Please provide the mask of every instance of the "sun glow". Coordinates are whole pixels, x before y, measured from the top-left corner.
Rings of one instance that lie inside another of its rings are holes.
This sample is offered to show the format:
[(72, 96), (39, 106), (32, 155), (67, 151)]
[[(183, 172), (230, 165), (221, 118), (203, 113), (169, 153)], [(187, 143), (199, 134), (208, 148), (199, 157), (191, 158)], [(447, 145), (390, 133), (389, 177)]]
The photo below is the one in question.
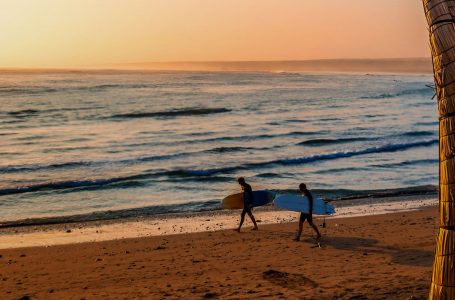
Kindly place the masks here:
[(158, 61), (290, 60), (333, 58), (365, 58), (420, 57), (429, 55), (426, 26), (420, 2), (414, 0), (354, 1), (261, 0), (132, 0), (128, 1), (116, 0), (42, 0), (38, 1), (22, 0), (3, 0), (0, 12), (0, 67), (79, 67), (96, 66), (101, 64)]

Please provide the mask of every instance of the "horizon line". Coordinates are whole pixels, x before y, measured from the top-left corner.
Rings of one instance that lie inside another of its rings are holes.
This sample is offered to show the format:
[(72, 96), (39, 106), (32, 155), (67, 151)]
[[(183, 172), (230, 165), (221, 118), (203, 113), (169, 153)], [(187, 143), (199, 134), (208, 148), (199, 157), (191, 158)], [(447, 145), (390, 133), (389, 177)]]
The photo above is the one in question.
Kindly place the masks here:
[(323, 71), (334, 72), (338, 71), (343, 72), (383, 72), (388, 73), (392, 72), (415, 73), (427, 73), (432, 71), (431, 57), (397, 57), (395, 58), (343, 58), (321, 59), (297, 60), (231, 60), (185, 61), (158, 61), (138, 62), (116, 63), (106, 63), (81, 66), (61, 67), (0, 67), (0, 72), (77, 72), (90, 71), (94, 72), (111, 71), (255, 71), (276, 72)]
[(34, 66), (26, 67), (20, 66), (6, 67), (0, 66), (0, 70), (11, 70), (15, 69), (20, 70), (31, 70), (35, 69), (46, 70), (63, 70), (61, 69), (69, 70), (92, 69), (98, 66), (130, 65), (133, 64), (165, 64), (188, 63), (251, 63), (258, 62), (256, 63), (290, 62), (313, 62), (336, 61), (373, 61), (396, 60), (431, 60), (431, 57), (423, 57), (402, 57), (380, 58), (329, 58), (307, 59), (285, 59), (263, 60), (179, 60), (157, 61), (128, 62), (100, 63), (90, 65), (54, 67), (50, 66)]

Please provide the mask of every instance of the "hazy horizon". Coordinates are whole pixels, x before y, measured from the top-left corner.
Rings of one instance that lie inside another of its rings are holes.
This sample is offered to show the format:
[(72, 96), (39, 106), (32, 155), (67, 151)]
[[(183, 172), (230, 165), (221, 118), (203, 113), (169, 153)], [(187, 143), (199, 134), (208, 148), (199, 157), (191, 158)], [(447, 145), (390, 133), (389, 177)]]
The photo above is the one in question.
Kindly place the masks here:
[(240, 61), (291, 61), (328, 59), (418, 57), (425, 57), (430, 55), (426, 22), (421, 3), (413, 0), (387, 0), (376, 2), (353, 0), (347, 5), (341, 1), (328, 4), (314, 1), (278, 0), (225, 1), (219, 0), (166, 0), (132, 0), (128, 2), (113, 0), (68, 0), (63, 2), (56, 0), (26, 1), (22, 0), (4, 0), (0, 13), (0, 23), (3, 29), (0, 39), (0, 68), (88, 68), (94, 65), (134, 62)]
[(0, 72), (22, 72), (59, 71), (63, 72), (68, 71), (178, 71), (253, 71), (276, 72), (303, 72), (307, 71), (324, 72), (378, 72), (421, 73), (432, 73), (431, 57), (416, 57), (414, 58), (379, 58), (361, 59), (351, 58), (329, 59), (297, 60), (276, 60), (212, 61), (190, 61), (146, 62), (102, 64), (84, 67), (74, 68), (0, 68)]

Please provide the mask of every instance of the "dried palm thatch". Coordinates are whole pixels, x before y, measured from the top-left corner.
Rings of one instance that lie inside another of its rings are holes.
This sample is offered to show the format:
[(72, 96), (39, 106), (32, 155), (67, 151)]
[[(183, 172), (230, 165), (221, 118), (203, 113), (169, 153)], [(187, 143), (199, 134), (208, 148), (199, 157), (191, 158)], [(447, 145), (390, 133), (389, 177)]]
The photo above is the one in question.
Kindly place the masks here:
[(440, 117), (440, 163), (439, 216), (439, 228), (430, 294), (429, 299), (455, 299), (455, 0), (423, 0), (424, 9), (429, 28), (430, 45), (433, 59), (434, 77)]

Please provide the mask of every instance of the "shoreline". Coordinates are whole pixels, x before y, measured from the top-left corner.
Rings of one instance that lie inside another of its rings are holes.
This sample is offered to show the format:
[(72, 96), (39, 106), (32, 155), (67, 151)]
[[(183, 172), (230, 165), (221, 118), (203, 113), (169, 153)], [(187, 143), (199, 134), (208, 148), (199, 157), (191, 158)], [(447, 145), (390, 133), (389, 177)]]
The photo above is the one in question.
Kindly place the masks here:
[[(224, 210), (220, 206), (219, 201), (211, 200), (212, 201), (187, 203), (175, 205), (158, 205), (99, 211), (83, 213), (62, 215), (47, 215), (28, 218), (6, 220), (0, 221), (0, 229), (7, 228), (50, 225), (72, 223), (77, 223), (97, 221), (103, 222), (118, 219), (123, 220), (142, 217), (153, 218), (170, 215), (171, 216), (185, 216), (194, 214), (207, 213)], [(417, 186), (401, 188), (377, 190), (370, 190), (360, 191), (356, 193), (354, 191), (320, 190), (312, 190), (319, 195), (325, 195), (321, 198), (327, 202), (334, 203), (338, 206), (351, 206), (364, 203), (390, 201), (396, 201), (393, 199), (405, 199), (409, 197), (421, 198), (437, 194), (438, 187), (431, 185), (425, 185), (423, 186)], [(286, 193), (299, 194), (298, 190), (271, 190), (277, 194)], [(184, 206), (195, 206), (199, 206), (199, 209), (179, 210)]]
[(246, 229), (240, 234), (231, 230), (223, 230), (159, 236), (151, 236), (89, 243), (9, 249), (0, 249), (0, 263), (3, 267), (0, 276), (0, 298), (5, 299), (18, 299), (26, 296), (32, 299), (197, 299), (256, 299), (260, 298), (295, 299), (426, 299), (429, 291), (434, 250), (434, 240), (437, 233), (437, 208), (433, 206), (417, 210), (364, 217), (352, 217), (333, 219), (326, 228), (321, 228), (323, 236), (319, 246), (313, 240), (314, 234), (306, 223), (301, 242), (291, 240), (298, 225), (294, 222), (261, 226), (259, 232)]
[[(154, 236), (163, 236), (201, 232), (210, 232), (234, 229), (238, 225), (240, 210), (213, 210), (190, 213), (178, 213), (102, 220), (52, 224), (23, 226), (0, 228), (0, 249), (59, 245), (116, 240)], [(332, 216), (326, 216), (327, 220), (344, 218), (386, 214), (411, 211), (434, 206), (438, 204), (437, 195), (427, 194), (423, 195), (415, 195), (379, 198), (369, 198), (346, 200), (335, 202), (337, 213)], [(260, 227), (269, 224), (279, 224), (295, 222), (298, 218), (299, 212), (285, 211), (277, 209), (272, 206), (255, 208), (254, 213)], [(244, 230), (249, 230), (250, 220), (245, 218)], [(316, 221), (325, 217), (315, 215)]]

